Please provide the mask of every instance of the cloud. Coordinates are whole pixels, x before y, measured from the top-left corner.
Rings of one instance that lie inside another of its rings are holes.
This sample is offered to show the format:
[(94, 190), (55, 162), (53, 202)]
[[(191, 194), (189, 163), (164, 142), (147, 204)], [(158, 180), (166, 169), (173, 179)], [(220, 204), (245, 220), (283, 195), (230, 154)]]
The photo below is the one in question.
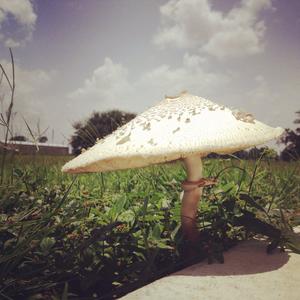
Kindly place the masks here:
[(209, 97), (214, 95), (216, 89), (220, 89), (230, 80), (230, 76), (227, 74), (219, 73), (215, 73), (206, 69), (205, 60), (196, 55), (190, 55), (189, 53), (185, 53), (183, 57), (182, 66), (175, 68), (173, 68), (168, 65), (161, 65), (152, 70), (145, 73), (137, 84), (137, 88), (144, 90), (150, 88), (161, 94), (166, 93), (171, 95), (175, 93), (178, 93), (184, 90), (188, 90), (189, 92), (201, 95), (205, 97)]
[(196, 49), (203, 52), (221, 59), (227, 57), (239, 57), (258, 53), (264, 51), (264, 36), (266, 28), (265, 22), (260, 19), (260, 14), (265, 10), (272, 10), (272, 0), (242, 0), (239, 5), (234, 6), (227, 14), (213, 9), (209, 0), (171, 0), (164, 5), (160, 7), (162, 22), (161, 28), (154, 38), (154, 42), (158, 45), (162, 47), (173, 45), (180, 48)]
[(83, 86), (70, 93), (67, 97), (72, 101), (68, 103), (71, 106), (76, 105), (84, 108), (85, 111), (97, 109), (101, 110), (104, 108), (110, 108), (122, 107), (122, 102), (124, 97), (128, 97), (132, 90), (132, 87), (128, 81), (128, 72), (126, 68), (120, 64), (115, 63), (108, 57), (104, 59), (104, 63), (93, 71), (92, 75), (84, 81)]
[(166, 64), (158, 66), (141, 74), (138, 79), (130, 78), (127, 70), (123, 65), (114, 63), (109, 57), (104, 60), (104, 64), (95, 69), (91, 77), (85, 80), (82, 87), (69, 94), (69, 106), (74, 111), (80, 112), (81, 118), (85, 114), (91, 113), (94, 110), (104, 110), (116, 108), (128, 111), (128, 105), (136, 112), (144, 111), (148, 106), (152, 106), (157, 101), (162, 99), (165, 94), (174, 95), (184, 90), (204, 96), (211, 96), (220, 91), (230, 79), (227, 74), (217, 74), (213, 72), (205, 70), (205, 60), (196, 55), (192, 55), (185, 53), (180, 67), (174, 68)]
[(34, 12), (33, 5), (31, 0), (0, 0), (0, 40), (8, 47), (16, 47), (20, 46), (24, 44), (31, 39), (34, 30), (37, 17), (36, 13)]
[[(259, 74), (260, 75), (256, 75), (253, 81), (254, 82), (254, 86), (246, 92), (245, 97), (249, 100), (249, 104), (257, 110), (260, 117), (262, 119), (266, 122), (276, 123), (276, 118), (278, 118), (280, 114), (280, 107), (285, 103), (281, 103), (281, 96), (282, 90), (277, 89), (276, 93), (270, 86), (267, 80), (264, 76)], [(265, 109), (261, 110), (262, 106)]]
[(270, 97), (271, 91), (266, 80), (263, 75), (258, 74), (260, 75), (255, 76), (254, 81), (256, 86), (247, 93), (249, 98), (253, 100), (250, 102), (257, 102), (255, 103), (260, 104), (263, 102), (267, 100), (270, 101), (274, 101), (273, 98), (274, 97)]
[[(48, 121), (47, 117), (50, 104), (50, 100), (47, 96), (49, 87), (53, 81), (54, 73), (45, 71), (40, 69), (36, 69), (30, 70), (23, 68), (19, 65), (15, 64), (15, 82), (16, 84), (14, 102), (13, 111), (17, 113), (15, 121), (14, 128), (20, 133), (27, 134), (22, 116), (27, 120), (30, 125), (35, 125), (39, 119)], [(4, 78), (0, 86), (1, 112), (5, 112), (9, 106), (11, 93), (8, 84)], [(12, 78), (11, 73), (11, 66), (9, 61), (1, 60), (0, 62), (8, 74), (9, 78)]]

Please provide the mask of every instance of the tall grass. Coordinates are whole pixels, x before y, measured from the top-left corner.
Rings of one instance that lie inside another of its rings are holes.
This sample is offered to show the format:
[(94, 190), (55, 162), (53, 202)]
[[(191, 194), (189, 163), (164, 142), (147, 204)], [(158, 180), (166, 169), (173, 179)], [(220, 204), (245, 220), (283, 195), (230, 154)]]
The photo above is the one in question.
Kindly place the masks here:
[(5, 134), (4, 145), (2, 145), (3, 151), (1, 162), (0, 171), (0, 175), (1, 177), (0, 182), (2, 185), (4, 178), (4, 169), (6, 157), (8, 150), (8, 144), (7, 144), (10, 132), (11, 120), (13, 109), (14, 102), (15, 88), (15, 70), (14, 59), (13, 54), (11, 49), (9, 48), (10, 55), (11, 59), (12, 73), (12, 78), (9, 78), (6, 71), (2, 65), (3, 64), (0, 64), (0, 68), (2, 72), (1, 75), (2, 75), (1, 80), (4, 76), (9, 86), (11, 94), (10, 99), (10, 101), (6, 115), (1, 112), (1, 117), (0, 121), (2, 126), (4, 126), (5, 130)]

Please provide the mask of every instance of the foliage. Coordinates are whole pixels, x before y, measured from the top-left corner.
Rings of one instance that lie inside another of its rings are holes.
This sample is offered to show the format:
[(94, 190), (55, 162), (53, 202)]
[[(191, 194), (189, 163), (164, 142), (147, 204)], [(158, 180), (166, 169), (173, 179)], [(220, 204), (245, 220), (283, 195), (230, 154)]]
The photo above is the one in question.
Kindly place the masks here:
[[(299, 159), (300, 155), (300, 128), (298, 128), (294, 130), (288, 129), (285, 130), (285, 134), (282, 137), (280, 141), (286, 145), (285, 149), (281, 152), (281, 159), (286, 160), (286, 161)], [(298, 111), (297, 113), (296, 111), (297, 117), (297, 119), (293, 122), (296, 124), (300, 124), (300, 111)]]
[(208, 155), (209, 158), (221, 158), (226, 159), (234, 157), (240, 159), (246, 159), (255, 160), (259, 159), (262, 155), (266, 156), (270, 159), (278, 159), (278, 157), (277, 152), (273, 149), (267, 147), (263, 147), (257, 148), (258, 147), (254, 147), (248, 150), (241, 150), (236, 152), (232, 154), (222, 155), (214, 153)]
[(70, 143), (73, 149), (73, 153), (77, 155), (80, 154), (82, 149), (86, 149), (94, 145), (97, 139), (100, 139), (111, 133), (119, 127), (125, 124), (135, 117), (136, 115), (132, 113), (127, 113), (116, 110), (109, 111), (100, 113), (95, 111), (88, 120), (84, 122), (78, 122), (72, 125), (76, 132), (72, 135)]
[(41, 136), (38, 138), (38, 142), (41, 143), (46, 143), (48, 140), (47, 136)]
[[(74, 177), (61, 174), (60, 165), (69, 157), (57, 158), (38, 156), (31, 158), (19, 156), (6, 167), (8, 181), (0, 190), (0, 247), (2, 255), (0, 259), (1, 297), (11, 299), (61, 299), (63, 294), (71, 299), (109, 299), (120, 296), (157, 278), (179, 269), (195, 261), (186, 256), (186, 248), (190, 246), (182, 239), (180, 227), (180, 183), (186, 176), (180, 163), (104, 174), (93, 174)], [(270, 237), (269, 252), (278, 245), (296, 250), (295, 238), (289, 229), (289, 220), (295, 223), (293, 212), (285, 218), (286, 225), (282, 231), (282, 218), (276, 209), (280, 208), (283, 212), (299, 206), (299, 166), (261, 160), (257, 162), (232, 160), (204, 160), (205, 176), (213, 176), (218, 178), (218, 185), (205, 191), (201, 202), (198, 225), (202, 238), (196, 246), (198, 255), (196, 261), (207, 256), (209, 262), (223, 262), (223, 252), (240, 240), (245, 238), (252, 232), (258, 232)]]

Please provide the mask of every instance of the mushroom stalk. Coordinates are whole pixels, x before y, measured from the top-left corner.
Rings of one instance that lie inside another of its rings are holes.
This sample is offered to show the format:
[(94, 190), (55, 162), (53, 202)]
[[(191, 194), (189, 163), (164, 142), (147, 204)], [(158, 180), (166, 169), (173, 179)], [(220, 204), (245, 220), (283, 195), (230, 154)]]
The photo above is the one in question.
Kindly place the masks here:
[[(188, 191), (184, 191), (181, 208), (181, 218), (183, 233), (187, 240), (193, 243), (197, 241), (199, 233), (198, 234), (196, 223), (196, 218), (198, 205), (202, 192), (203, 188), (199, 187), (194, 188)], [(186, 169), (187, 175), (187, 181), (193, 182), (201, 179), (203, 175), (202, 174), (202, 161), (200, 155), (195, 155), (184, 158), (184, 164)]]

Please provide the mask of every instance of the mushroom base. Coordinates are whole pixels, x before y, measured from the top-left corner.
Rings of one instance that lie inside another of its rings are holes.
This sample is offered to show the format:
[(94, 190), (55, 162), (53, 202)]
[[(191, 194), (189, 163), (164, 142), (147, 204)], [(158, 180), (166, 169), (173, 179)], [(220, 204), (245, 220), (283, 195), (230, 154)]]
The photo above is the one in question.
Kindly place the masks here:
[[(194, 244), (198, 240), (199, 236), (196, 224), (196, 220), (198, 205), (202, 192), (203, 188), (195, 186), (196, 187), (187, 191), (185, 189), (182, 201), (181, 210), (181, 220), (183, 233), (186, 239)], [(198, 181), (202, 178), (203, 174), (202, 173), (202, 161), (200, 156), (189, 156), (183, 160), (186, 169), (187, 175), (187, 181), (191, 182)]]

